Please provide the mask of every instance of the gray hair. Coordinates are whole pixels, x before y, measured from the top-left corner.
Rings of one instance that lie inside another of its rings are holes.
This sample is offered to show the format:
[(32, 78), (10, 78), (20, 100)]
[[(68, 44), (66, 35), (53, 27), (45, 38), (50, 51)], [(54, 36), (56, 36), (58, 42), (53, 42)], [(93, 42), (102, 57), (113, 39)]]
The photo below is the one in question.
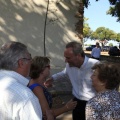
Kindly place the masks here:
[(82, 47), (82, 44), (75, 41), (71, 41), (73, 42), (69, 42), (66, 46), (66, 48), (71, 48), (69, 47), (73, 48), (73, 52), (75, 55), (80, 54), (81, 54), (82, 57), (85, 57), (85, 54)]
[(21, 57), (22, 58), (26, 57), (27, 53), (28, 53), (27, 48), (25, 45), (19, 42), (15, 42), (11, 41), (9, 42), (8, 42), (2, 45), (2, 46), (0, 50), (0, 69), (11, 70), (15, 70), (18, 66), (18, 61)]

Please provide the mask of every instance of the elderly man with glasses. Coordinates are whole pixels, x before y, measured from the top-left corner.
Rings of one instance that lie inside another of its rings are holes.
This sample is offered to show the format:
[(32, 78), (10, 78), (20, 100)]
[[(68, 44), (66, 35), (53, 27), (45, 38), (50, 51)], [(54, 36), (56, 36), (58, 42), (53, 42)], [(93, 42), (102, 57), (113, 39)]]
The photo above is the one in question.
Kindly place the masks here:
[(32, 60), (31, 56), (27, 49), (27, 48), (24, 44), (17, 42), (9, 42), (1, 46), (0, 53), (0, 95), (0, 120), (42, 120), (42, 116), (41, 107), (37, 98), (27, 86), (28, 82), (29, 82), (26, 78), (29, 74), (31, 64), (31, 60)]

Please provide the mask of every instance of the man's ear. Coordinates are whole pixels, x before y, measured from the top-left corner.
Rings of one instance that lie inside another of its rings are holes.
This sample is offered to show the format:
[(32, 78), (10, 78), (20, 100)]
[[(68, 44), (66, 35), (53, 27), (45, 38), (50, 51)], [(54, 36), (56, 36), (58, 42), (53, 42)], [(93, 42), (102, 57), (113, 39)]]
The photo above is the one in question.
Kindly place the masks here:
[(23, 68), (24, 67), (24, 63), (22, 59), (21, 59), (19, 60), (18, 61), (18, 67)]
[(78, 58), (81, 58), (81, 54), (77, 54)]

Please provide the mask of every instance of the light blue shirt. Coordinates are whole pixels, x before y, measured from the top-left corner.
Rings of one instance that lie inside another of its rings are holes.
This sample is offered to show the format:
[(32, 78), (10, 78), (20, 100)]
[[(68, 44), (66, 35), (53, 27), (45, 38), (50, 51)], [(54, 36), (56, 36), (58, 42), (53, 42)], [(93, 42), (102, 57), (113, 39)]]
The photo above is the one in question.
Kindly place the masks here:
[(98, 48), (96, 47), (92, 49), (91, 56), (96, 58), (100, 58), (101, 50), (99, 46)]

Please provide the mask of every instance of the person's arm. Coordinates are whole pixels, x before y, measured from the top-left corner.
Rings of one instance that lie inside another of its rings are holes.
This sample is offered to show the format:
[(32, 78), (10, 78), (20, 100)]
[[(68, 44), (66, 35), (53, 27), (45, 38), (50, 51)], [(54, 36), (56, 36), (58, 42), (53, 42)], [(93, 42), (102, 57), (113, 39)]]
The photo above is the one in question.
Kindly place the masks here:
[(57, 109), (53, 109), (54, 116), (56, 117), (64, 113), (74, 109), (76, 107), (77, 103), (76, 101), (71, 100), (69, 101), (62, 107)]
[(44, 82), (44, 86), (47, 88), (52, 87), (53, 82), (53, 78), (51, 77), (52, 78), (48, 78), (47, 81)]
[[(36, 87), (35, 87), (33, 91), (36, 96), (38, 97), (42, 110), (43, 116), (47, 117), (49, 116), (46, 116), (46, 110), (47, 111), (51, 110), (50, 109), (47, 101), (42, 88), (38, 86)], [(77, 104), (77, 103), (78, 102), (74, 101), (71, 100), (67, 102), (66, 105), (65, 105), (62, 107), (54, 110), (53, 109), (51, 113), (50, 111), (48, 115), (47, 113), (47, 115), (53, 116), (52, 115), (53, 112), (54, 117), (55, 117), (63, 113), (71, 110), (75, 108)]]
[(64, 70), (60, 72), (53, 75), (52, 76), (51, 78), (47, 79), (46, 83), (45, 81), (44, 84), (46, 88), (53, 86), (52, 85), (54, 80), (62, 80), (69, 79), (66, 73), (66, 67)]
[[(41, 107), (43, 115), (44, 116), (46, 117), (46, 111), (49, 110), (50, 110), (48, 103), (44, 94), (43, 89), (39, 86), (38, 86), (34, 88), (33, 91), (35, 95), (36, 95), (39, 100)], [(50, 116), (50, 113), (49, 114)], [(51, 115), (52, 117), (52, 114)]]
[(54, 116), (53, 115), (53, 111), (51, 110), (46, 110), (46, 117), (47, 115), (46, 119), (49, 120), (55, 120)]
[(94, 47), (91, 52), (91, 57), (93, 57), (94, 49)]

